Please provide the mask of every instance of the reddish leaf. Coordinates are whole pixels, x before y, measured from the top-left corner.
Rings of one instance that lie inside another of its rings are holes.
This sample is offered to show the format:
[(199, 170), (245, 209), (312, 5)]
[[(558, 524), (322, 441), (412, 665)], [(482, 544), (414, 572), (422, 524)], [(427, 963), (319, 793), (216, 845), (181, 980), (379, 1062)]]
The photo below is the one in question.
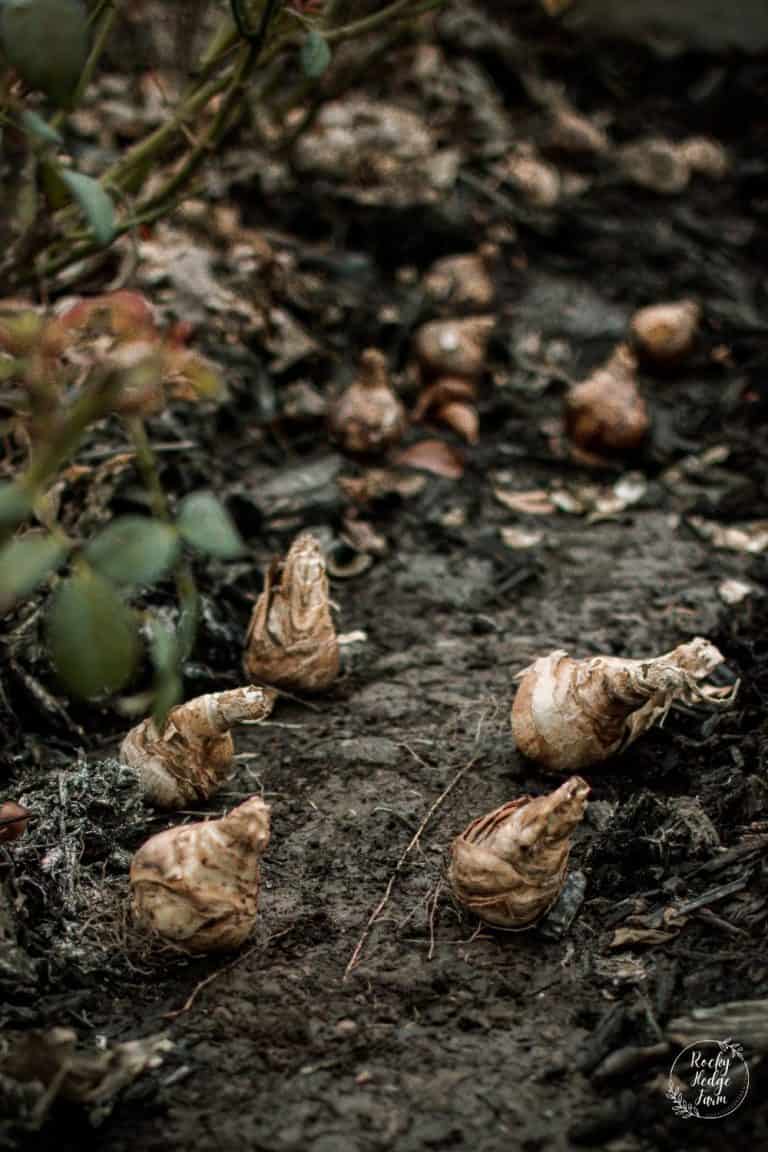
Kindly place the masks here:
[(116, 292), (80, 300), (65, 311), (57, 319), (58, 326), (64, 331), (77, 331), (88, 327), (96, 319), (100, 319), (114, 335), (127, 335), (133, 338), (153, 332), (155, 328), (154, 314), (151, 306), (144, 296), (139, 293), (122, 290)]

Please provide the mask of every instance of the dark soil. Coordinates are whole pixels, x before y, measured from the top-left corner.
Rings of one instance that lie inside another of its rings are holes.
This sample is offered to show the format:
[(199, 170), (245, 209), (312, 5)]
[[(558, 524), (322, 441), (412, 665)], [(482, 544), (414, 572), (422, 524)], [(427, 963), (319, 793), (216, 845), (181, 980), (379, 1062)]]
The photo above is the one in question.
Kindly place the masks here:
[[(768, 69), (762, 61), (659, 60), (642, 50), (605, 50), (588, 71), (577, 51), (533, 22), (528, 45), (445, 19), (439, 42), (449, 68), (469, 65), (485, 77), (515, 135), (538, 137), (540, 112), (521, 91), (516, 67), (528, 52), (583, 112), (610, 111), (615, 142), (644, 133), (714, 133), (730, 151), (732, 170), (719, 184), (696, 179), (680, 196), (666, 197), (601, 180), (562, 209), (523, 222), (469, 183), (426, 210), (360, 208), (305, 180), (273, 204), (256, 182), (230, 184), (248, 226), (266, 229), (313, 282), (317, 295), (282, 299), (325, 349), (301, 370), (322, 384), (338, 382), (365, 346), (376, 343), (402, 367), (412, 329), (430, 314), (397, 270), (500, 237), (498, 325), (481, 405), (481, 436), (460, 481), (431, 477), (418, 495), (383, 500), (365, 514), (388, 539), (389, 553), (356, 578), (332, 582), (341, 632), (364, 631), (366, 640), (348, 645), (344, 674), (329, 695), (306, 704), (283, 701), (268, 726), (238, 734), (239, 771), (206, 811), (216, 814), (256, 790), (273, 806), (258, 934), (240, 956), (191, 961), (146, 955), (125, 922), (129, 854), (169, 820), (139, 806), (113, 760), (121, 721), (106, 711), (71, 708), (83, 739), (36, 707), (19, 674), (7, 676), (10, 722), (3, 793), (32, 807), (36, 819), (2, 864), (15, 904), (21, 950), (3, 980), (2, 1029), (73, 1026), (84, 1044), (167, 1033), (175, 1045), (162, 1066), (136, 1079), (97, 1128), (78, 1105), (57, 1104), (37, 1135), (0, 1125), (0, 1146), (123, 1150), (243, 1148), (295, 1152), (612, 1148), (614, 1152), (768, 1146), (765, 1067), (754, 1057), (750, 1096), (734, 1115), (713, 1125), (677, 1119), (663, 1093), (676, 1046), (635, 1071), (602, 1077), (603, 1057), (627, 1045), (656, 1045), (671, 1018), (723, 1001), (767, 997), (768, 621), (764, 556), (715, 549), (687, 523), (690, 513), (725, 522), (767, 517), (766, 161)], [(707, 635), (725, 654), (722, 682), (741, 678), (736, 706), (721, 714), (676, 712), (618, 760), (588, 774), (592, 803), (573, 850), (572, 870), (586, 876), (586, 897), (572, 924), (552, 921), (518, 935), (482, 930), (440, 888), (449, 842), (472, 818), (520, 794), (549, 790), (554, 782), (517, 754), (508, 725), (515, 674), (535, 657), (559, 646), (573, 653), (658, 654), (695, 635)], [(212, 422), (180, 410), (154, 431), (156, 440), (192, 436), (196, 450), (168, 455), (163, 480), (178, 494), (206, 483), (223, 493), (254, 551), (242, 565), (199, 565), (206, 617), (186, 686), (189, 695), (238, 682), (242, 638), (263, 563), (305, 526), (336, 540), (345, 503), (334, 476), (361, 470), (331, 453), (322, 423), (287, 426), (274, 411), (291, 371), (275, 377), (258, 346), (231, 352), (213, 333), (210, 349), (230, 357), (233, 399)], [(563, 382), (543, 361), (557, 341), (566, 374), (576, 380), (614, 348), (636, 306), (683, 294), (700, 299), (705, 320), (694, 357), (670, 377), (642, 376), (654, 423), (651, 444), (631, 466), (647, 478), (640, 503), (604, 521), (575, 515), (515, 516), (494, 499), (494, 490), (613, 484), (617, 473), (595, 473), (573, 463), (549, 430), (560, 411)], [(744, 887), (689, 913), (664, 943), (614, 948), (612, 935), (632, 914), (652, 914), (739, 879)], [(463, 770), (410, 853), (350, 975), (344, 970), (404, 851), (432, 804)], [(368, 92), (413, 105), (408, 49)], [(503, 546), (500, 525), (542, 530), (542, 542), (522, 552)], [(37, 641), (28, 638), (14, 657), (52, 688)], [(737, 605), (724, 605), (717, 588), (727, 577), (748, 581), (754, 591)], [(521, 363), (521, 338), (541, 336), (541, 373)], [(280, 502), (294, 469), (310, 469), (306, 486)], [(114, 496), (112, 511), (130, 507), (130, 489)], [(483, 180), (478, 156), (467, 167)]]

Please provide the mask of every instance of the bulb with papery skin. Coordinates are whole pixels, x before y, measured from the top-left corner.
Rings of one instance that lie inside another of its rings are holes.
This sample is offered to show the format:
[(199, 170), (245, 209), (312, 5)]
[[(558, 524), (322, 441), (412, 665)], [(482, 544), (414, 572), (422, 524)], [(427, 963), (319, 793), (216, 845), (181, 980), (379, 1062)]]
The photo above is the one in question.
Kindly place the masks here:
[(488, 343), (495, 324), (495, 317), (481, 315), (452, 320), (436, 320), (423, 325), (417, 331), (414, 338), (414, 352), (424, 378), (430, 378), (442, 376), (475, 379), (482, 375), (486, 367)]
[(693, 348), (701, 313), (699, 305), (688, 299), (648, 306), (635, 313), (631, 321), (631, 334), (633, 343), (639, 355), (651, 363), (661, 365), (673, 364), (685, 358)]
[(557, 899), (564, 883), (571, 844), (571, 834), (583, 817), (589, 787), (580, 777), (572, 777), (551, 794), (535, 798), (521, 797), (472, 822), (452, 844), (448, 876), (452, 890), (458, 902), (488, 923), (508, 929), (527, 928), (547, 912)]
[(405, 410), (402, 403), (389, 382), (386, 358), (378, 349), (371, 348), (362, 353), (358, 377), (339, 397), (331, 407), (329, 414), (329, 424), (332, 437), (347, 453), (358, 455), (366, 455), (384, 451), (402, 439), (406, 426)]
[(241, 721), (261, 721), (270, 714), (277, 694), (272, 689), (250, 686), (197, 697), (172, 709), (160, 727), (150, 717), (133, 728), (124, 739), (120, 751), (120, 760), (136, 771), (142, 791), (149, 802), (162, 809), (173, 809), (207, 799), (215, 793), (228, 776), (235, 751), (230, 728)]
[(603, 656), (576, 660), (560, 649), (540, 658), (518, 675), (519, 685), (512, 707), (511, 722), (516, 744), (521, 753), (550, 771), (571, 772), (585, 769), (623, 751), (648, 729), (662, 722), (674, 703), (726, 708), (733, 702), (738, 686), (718, 687), (702, 683), (723, 660), (721, 652), (706, 639), (696, 638), (657, 658), (637, 659)]
[(649, 420), (645, 402), (639, 390), (636, 359), (627, 345), (623, 344), (616, 348), (609, 360), (584, 381), (572, 386), (566, 394), (564, 402), (565, 426), (567, 434), (573, 445), (581, 451), (599, 457), (620, 455), (637, 449), (646, 438), (649, 428)]
[(328, 687), (338, 675), (340, 664), (338, 640), (332, 618), (325, 562), (318, 541), (309, 533), (302, 533), (293, 543), (284, 561), (274, 561), (266, 575), (264, 589), (255, 606), (247, 635), (244, 664), (248, 678), (297, 692), (318, 692)]
[(203, 953), (237, 948), (249, 935), (256, 922), (260, 880), (260, 861), (270, 838), (270, 809), (259, 797), (253, 797), (219, 819), (171, 828), (152, 837), (135, 853), (130, 872), (133, 918), (138, 930), (158, 940), (188, 952)]

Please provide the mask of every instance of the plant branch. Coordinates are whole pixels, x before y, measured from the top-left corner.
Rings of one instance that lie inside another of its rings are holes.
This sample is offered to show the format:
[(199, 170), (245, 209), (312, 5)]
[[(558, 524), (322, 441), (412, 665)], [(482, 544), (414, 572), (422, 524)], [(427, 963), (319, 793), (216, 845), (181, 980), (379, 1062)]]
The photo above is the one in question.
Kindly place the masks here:
[[(173, 523), (165, 491), (161, 482), (156, 458), (143, 421), (136, 416), (126, 421), (136, 454), (136, 461), (150, 499), (150, 506), (155, 518), (169, 524)], [(180, 609), (178, 630), (179, 652), (182, 660), (188, 659), (193, 646), (199, 613), (199, 596), (193, 570), (188, 560), (182, 556), (175, 566), (174, 574)]]
[(35, 499), (46, 481), (76, 450), (87, 428), (93, 423), (105, 417), (112, 408), (122, 385), (120, 372), (111, 372), (93, 381), (92, 385), (86, 388), (73, 404), (51, 436), (40, 455), (32, 460), (28, 469), (19, 479), (18, 486), (28, 496)]
[(411, 19), (430, 11), (444, 6), (447, 0), (427, 0), (423, 3), (414, 5), (413, 0), (396, 0), (392, 4), (368, 16), (336, 28), (329, 29), (324, 32), (324, 37), (328, 43), (338, 43), (374, 31), (392, 20), (399, 19)]
[[(101, 181), (104, 186), (125, 194), (138, 191), (150, 168), (170, 146), (186, 125), (223, 92), (223, 100), (210, 125), (162, 187), (137, 205), (133, 216), (116, 228), (115, 239), (133, 230), (137, 225), (151, 223), (170, 212), (182, 198), (181, 194), (226, 131), (256, 61), (264, 65), (272, 62), (283, 50), (297, 46), (302, 40), (296, 32), (278, 33), (264, 52), (260, 41), (242, 43), (233, 63), (215, 75), (210, 75), (237, 42), (239, 31), (228, 15), (217, 29), (201, 62), (201, 77), (207, 77), (183, 97), (171, 118), (138, 144), (103, 174)], [(324, 37), (330, 44), (339, 43), (374, 31), (390, 23), (408, 20), (443, 6), (448, 0), (395, 0), (384, 8), (365, 17), (336, 27), (324, 27)], [(94, 240), (71, 235), (40, 252), (33, 268), (27, 267), (12, 279), (17, 286), (39, 277), (44, 279), (102, 250)], [(262, 24), (268, 12), (267, 32), (274, 14), (275, 0), (268, 0), (262, 14)], [(331, 4), (330, 13), (336, 12), (336, 4)], [(112, 8), (103, 17), (111, 17)]]

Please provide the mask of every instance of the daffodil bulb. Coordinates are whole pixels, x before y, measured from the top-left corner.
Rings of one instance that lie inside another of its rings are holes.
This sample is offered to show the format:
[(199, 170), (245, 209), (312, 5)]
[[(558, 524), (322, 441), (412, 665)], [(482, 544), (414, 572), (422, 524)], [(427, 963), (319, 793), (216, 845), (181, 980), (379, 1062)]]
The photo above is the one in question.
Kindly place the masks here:
[(363, 455), (383, 451), (399, 441), (405, 432), (406, 420), (404, 406), (389, 382), (386, 357), (377, 348), (369, 348), (362, 353), (358, 378), (341, 394), (329, 413), (330, 430), (333, 437), (346, 452)]
[(658, 365), (673, 364), (685, 358), (693, 348), (701, 316), (700, 305), (689, 299), (651, 305), (637, 311), (631, 319), (631, 334), (634, 345), (640, 355), (647, 360)]
[(331, 614), (326, 567), (318, 541), (310, 533), (302, 533), (294, 542), (283, 562), (274, 561), (266, 575), (264, 589), (255, 606), (247, 635), (244, 664), (248, 678), (299, 692), (316, 692), (327, 688), (338, 674), (340, 661), (338, 641)]
[(564, 403), (566, 431), (574, 446), (580, 451), (600, 457), (620, 455), (638, 449), (649, 431), (649, 420), (645, 401), (640, 392), (637, 379), (637, 360), (628, 345), (622, 343), (614, 351), (611, 357), (585, 380), (572, 386), (565, 395)]
[(560, 649), (538, 659), (516, 677), (520, 682), (512, 708), (511, 723), (518, 750), (551, 771), (572, 772), (597, 764), (624, 750), (648, 729), (662, 721), (675, 703), (721, 707), (731, 705), (738, 687), (716, 687), (702, 682), (724, 660), (720, 651), (706, 639), (696, 638), (657, 658), (633, 659), (603, 656), (576, 660)]
[(248, 937), (256, 921), (260, 879), (260, 861), (270, 838), (269, 808), (259, 797), (252, 797), (220, 819), (174, 827), (152, 837), (135, 853), (130, 872), (133, 918), (139, 930), (188, 952), (201, 953), (235, 949)]
[(550, 794), (534, 798), (524, 796), (504, 805), (471, 823), (453, 843), (449, 868), (449, 881), (457, 901), (488, 923), (508, 929), (526, 928), (541, 917), (557, 900), (565, 879), (573, 831), (583, 817), (589, 788), (585, 781), (573, 776)]
[(144, 720), (127, 734), (120, 748), (120, 760), (136, 771), (142, 791), (149, 802), (161, 809), (175, 809), (208, 798), (216, 792), (228, 775), (234, 754), (234, 743), (229, 729), (238, 722), (263, 720), (270, 714), (277, 694), (273, 689), (251, 686), (204, 695), (173, 708), (159, 727), (152, 718)]

